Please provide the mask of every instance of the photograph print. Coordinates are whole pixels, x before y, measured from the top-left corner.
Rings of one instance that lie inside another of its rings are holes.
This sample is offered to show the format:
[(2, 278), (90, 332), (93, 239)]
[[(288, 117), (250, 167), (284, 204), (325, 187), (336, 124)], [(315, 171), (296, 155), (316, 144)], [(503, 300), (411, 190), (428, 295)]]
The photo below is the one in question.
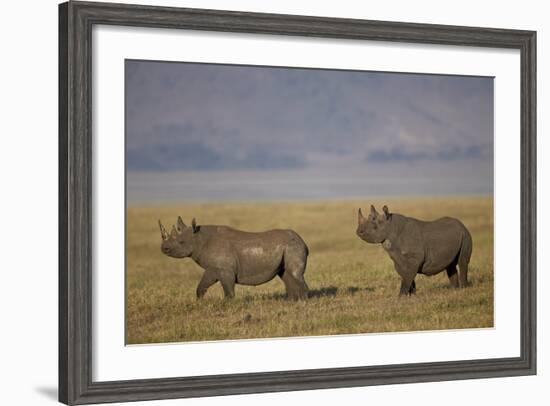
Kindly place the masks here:
[(494, 323), (493, 214), (494, 83), (492, 77), (132, 60), (125, 60), (126, 265), (126, 344), (141, 344), (460, 329), (492, 328)]

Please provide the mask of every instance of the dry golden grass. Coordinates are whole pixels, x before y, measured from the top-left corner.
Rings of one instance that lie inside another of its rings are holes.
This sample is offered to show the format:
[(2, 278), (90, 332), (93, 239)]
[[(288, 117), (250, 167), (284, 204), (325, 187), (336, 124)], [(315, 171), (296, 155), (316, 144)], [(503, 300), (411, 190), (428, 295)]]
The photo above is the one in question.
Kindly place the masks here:
[[(450, 197), (441, 198), (373, 201), (353, 200), (318, 202), (185, 204), (169, 206), (130, 207), (127, 211), (127, 344), (338, 334), (493, 327), (493, 203), (490, 197)], [(267, 284), (256, 287), (236, 286), (236, 299), (225, 301), (219, 283), (211, 287), (202, 301), (196, 301), (195, 290), (203, 271), (190, 259), (175, 259), (164, 256), (160, 251), (160, 235), (157, 224), (159, 218), (168, 226), (174, 223), (179, 214), (188, 224), (193, 216), (201, 224), (224, 224), (248, 231), (259, 231), (274, 228), (292, 228), (300, 234), (309, 246), (310, 254), (305, 276), (311, 291), (309, 300), (297, 302), (285, 300), (283, 283), (277, 278)], [(380, 245), (367, 244), (356, 237), (356, 210), (360, 205), (367, 209), (372, 202), (378, 207), (387, 203), (392, 211), (427, 220), (445, 216), (456, 216), (469, 228), (473, 238), (473, 251), (469, 274), (470, 287), (458, 290), (450, 289), (445, 271), (433, 277), (417, 276), (417, 296), (398, 299), (400, 281), (391, 261)]]

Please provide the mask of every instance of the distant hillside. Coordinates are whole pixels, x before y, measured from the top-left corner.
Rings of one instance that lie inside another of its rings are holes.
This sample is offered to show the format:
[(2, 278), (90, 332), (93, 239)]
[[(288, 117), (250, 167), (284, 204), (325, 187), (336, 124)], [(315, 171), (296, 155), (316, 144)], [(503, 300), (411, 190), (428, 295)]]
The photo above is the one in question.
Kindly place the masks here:
[(327, 162), (339, 161), (354, 166), (370, 162), (381, 162), (391, 165), (395, 162), (462, 160), (488, 161), (493, 159), (493, 78), (474, 77), (258, 67), (206, 64), (126, 61), (126, 131), (127, 161), (130, 169), (163, 171), (184, 169), (203, 170), (236, 169), (290, 169), (313, 165), (324, 167)]
[(184, 170), (208, 170), (237, 169), (241, 170), (252, 169), (293, 169), (305, 166), (304, 159), (296, 154), (286, 153), (256, 146), (242, 153), (223, 153), (199, 142), (192, 142), (183, 144), (165, 145), (147, 145), (128, 149), (126, 157), (127, 169), (135, 171), (161, 171)]

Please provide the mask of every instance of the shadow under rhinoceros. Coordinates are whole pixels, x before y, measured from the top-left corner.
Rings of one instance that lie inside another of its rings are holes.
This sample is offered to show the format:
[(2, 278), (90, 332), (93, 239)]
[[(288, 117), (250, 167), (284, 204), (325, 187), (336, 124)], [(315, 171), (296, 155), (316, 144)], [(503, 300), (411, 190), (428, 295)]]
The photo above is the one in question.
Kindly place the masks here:
[[(339, 291), (347, 295), (354, 295), (360, 292), (372, 292), (376, 289), (372, 287), (364, 287), (362, 288), (354, 286), (343, 288), (339, 288), (335, 286), (328, 286), (315, 289), (310, 289), (308, 293), (308, 298), (312, 298), (333, 297), (337, 295)], [(262, 299), (269, 300), (284, 300), (289, 299), (285, 293), (272, 293), (262, 295)], [(254, 296), (249, 296), (244, 299), (248, 299), (250, 301), (254, 300)]]
[(346, 293), (353, 296), (354, 295), (359, 292), (363, 291), (366, 292), (374, 292), (376, 288), (372, 287), (367, 287), (361, 288), (353, 286), (351, 287), (347, 287), (346, 289)]
[(313, 289), (309, 291), (308, 297), (310, 298), (327, 297), (331, 297), (336, 296), (339, 291), (346, 295), (350, 295), (352, 296), (360, 292), (372, 292), (376, 289), (372, 287), (360, 287), (352, 286), (344, 288), (340, 288), (332, 286), (328, 287), (325, 287), (317, 289)]
[[(308, 293), (308, 298), (329, 297), (337, 296), (338, 288), (334, 286), (330, 286), (328, 287), (324, 287), (316, 289), (310, 289)], [(287, 293), (272, 293), (268, 294), (264, 294), (260, 297), (265, 300), (287, 300), (288, 298)], [(252, 296), (247, 296), (244, 300), (252, 301), (256, 297)]]
[(324, 287), (317, 289), (311, 289), (308, 293), (308, 298), (329, 297), (336, 296), (337, 293), (339, 288), (334, 286), (330, 286), (328, 287)]

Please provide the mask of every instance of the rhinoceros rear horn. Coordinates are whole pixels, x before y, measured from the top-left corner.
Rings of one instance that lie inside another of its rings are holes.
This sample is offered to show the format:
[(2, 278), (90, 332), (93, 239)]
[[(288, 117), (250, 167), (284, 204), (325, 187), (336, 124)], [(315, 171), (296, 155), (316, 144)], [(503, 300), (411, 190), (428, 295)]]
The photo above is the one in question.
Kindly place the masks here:
[(163, 225), (162, 225), (160, 220), (158, 221), (161, 234), (162, 239), (165, 240), (168, 238), (168, 234), (166, 230)]

